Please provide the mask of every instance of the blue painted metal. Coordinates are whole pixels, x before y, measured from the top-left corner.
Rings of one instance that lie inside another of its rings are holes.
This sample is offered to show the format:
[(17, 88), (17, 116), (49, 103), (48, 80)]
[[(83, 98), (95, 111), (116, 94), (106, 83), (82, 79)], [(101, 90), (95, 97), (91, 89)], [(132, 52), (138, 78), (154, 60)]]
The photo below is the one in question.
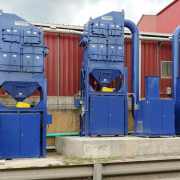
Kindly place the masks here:
[[(124, 20), (124, 12), (111, 12), (94, 19), (91, 19), (86, 26), (80, 43), (84, 48), (84, 58), (81, 71), (81, 99), (76, 99), (75, 103), (78, 108), (81, 104), (81, 135), (90, 136), (126, 135), (128, 132), (128, 111), (127, 96), (128, 92), (127, 87), (127, 69), (124, 63), (124, 27), (129, 28), (133, 34), (132, 59), (134, 65), (133, 68), (133, 76), (135, 80), (133, 83), (133, 95), (134, 103), (138, 102), (139, 95), (138, 76), (139, 72), (138, 68), (139, 50), (138, 43), (139, 45), (139, 32), (135, 24), (128, 20)], [(104, 92), (103, 87), (111, 88), (112, 92)]]
[(132, 36), (132, 48), (131, 52), (132, 51), (131, 55), (132, 57), (131, 56), (132, 62), (132, 68), (133, 72), (132, 75), (133, 85), (132, 89), (134, 101), (134, 105), (137, 106), (138, 106), (139, 98), (139, 32), (138, 28), (135, 23), (130, 20), (125, 20), (125, 24), (124, 22), (125, 27), (129, 28), (130, 32), (131, 30)]
[(47, 123), (50, 123), (51, 117), (47, 112), (47, 82), (44, 76), (44, 60), (47, 50), (44, 45), (43, 38), (43, 34), (41, 30), (27, 22), (23, 19), (13, 14), (9, 14), (1, 12), (0, 17), (0, 87), (2, 88), (13, 98), (17, 101), (22, 101), (33, 94), (37, 89), (40, 93), (40, 100), (38, 104), (30, 108), (26, 108), (6, 107), (1, 101), (0, 104), (0, 158), (34, 157), (44, 156), (46, 153), (46, 127)]
[(173, 35), (172, 41), (173, 53), (173, 84), (172, 83), (173, 89), (173, 96), (175, 100), (175, 124), (176, 134), (180, 135), (180, 85), (179, 68), (179, 60), (180, 62), (179, 56), (180, 58), (179, 54), (180, 48), (179, 44), (180, 30), (180, 26), (178, 26), (175, 31)]
[(152, 99), (156, 99), (160, 98), (159, 87), (159, 79), (160, 81), (159, 77), (154, 77), (150, 76), (145, 78), (147, 79), (145, 80), (146, 82), (145, 93), (146, 91), (146, 99), (150, 100)]
[(135, 131), (136, 135), (143, 136), (151, 136), (155, 137), (164, 136), (171, 136), (175, 135), (174, 106), (174, 99), (171, 98), (167, 99), (160, 99), (159, 90), (159, 77), (146, 77), (145, 81), (146, 85), (146, 87), (145, 91), (146, 95), (145, 99), (139, 101), (139, 109), (136, 116), (135, 123)]
[[(112, 95), (106, 96), (98, 96), (95, 95), (91, 97), (90, 102), (90, 120), (89, 128), (92, 136), (93, 135), (123, 135), (127, 133), (127, 129), (124, 128), (127, 127), (127, 121), (124, 120), (127, 118), (127, 109), (124, 107), (127, 107), (126, 97), (121, 95), (122, 96), (116, 96)], [(101, 109), (101, 113), (97, 110)], [(120, 110), (120, 112), (117, 117), (117, 113), (119, 112)], [(122, 108), (121, 110), (119, 109)]]
[(0, 142), (1, 148), (1, 158), (10, 158), (29, 157), (39, 157), (41, 149), (40, 148), (40, 113), (23, 113), (19, 114), (15, 113), (1, 113), (0, 115), (1, 129), (1, 144)]

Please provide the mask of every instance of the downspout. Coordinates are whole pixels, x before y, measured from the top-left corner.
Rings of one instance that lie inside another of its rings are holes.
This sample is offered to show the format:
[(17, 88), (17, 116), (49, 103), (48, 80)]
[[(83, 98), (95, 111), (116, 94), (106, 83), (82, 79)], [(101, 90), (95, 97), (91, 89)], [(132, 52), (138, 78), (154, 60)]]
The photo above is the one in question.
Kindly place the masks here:
[(124, 25), (126, 27), (131, 31), (132, 35), (132, 47), (131, 52), (132, 70), (133, 70), (132, 75), (131, 77), (133, 82), (132, 86), (133, 100), (133, 105), (135, 109), (137, 109), (139, 102), (139, 32), (138, 28), (135, 23), (130, 20), (125, 20)]
[(173, 74), (173, 85), (172, 83), (173, 91), (173, 96), (176, 101), (176, 95), (177, 95), (176, 91), (176, 87), (177, 79), (179, 76), (179, 44), (180, 30), (180, 26), (178, 26), (175, 31), (173, 36), (173, 40), (172, 44), (173, 48), (173, 72), (172, 70)]

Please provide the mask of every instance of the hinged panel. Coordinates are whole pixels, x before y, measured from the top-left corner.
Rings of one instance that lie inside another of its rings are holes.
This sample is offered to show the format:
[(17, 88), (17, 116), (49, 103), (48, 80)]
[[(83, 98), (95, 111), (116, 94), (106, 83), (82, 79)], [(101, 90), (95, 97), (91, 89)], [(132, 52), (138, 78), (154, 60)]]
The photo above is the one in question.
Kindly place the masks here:
[(0, 70), (7, 71), (20, 71), (20, 46), (19, 44), (5, 43), (4, 44), (0, 50)]
[(3, 157), (9, 158), (14, 157), (18, 157), (20, 152), (20, 126), (19, 115), (14, 113), (1, 113), (0, 116), (0, 151), (0, 155)]
[(39, 157), (40, 155), (41, 144), (40, 137), (41, 131), (40, 124), (41, 120), (40, 117), (40, 113), (21, 113), (20, 115), (21, 131), (21, 135), (20, 133), (21, 139), (21, 144), (20, 148), (21, 152), (21, 155), (25, 157), (35, 157), (35, 156)]
[(20, 43), (20, 29), (13, 27), (8, 27), (10, 28), (6, 28), (2, 29), (2, 40), (6, 42), (13, 42)]
[(23, 71), (28, 72), (43, 72), (44, 55), (44, 49), (40, 47), (36, 47), (36, 49), (32, 48), (34, 47), (28, 46), (30, 47), (24, 47), (23, 50), (23, 55), (22, 59)]
[(26, 44), (40, 44), (41, 42), (41, 32), (39, 30), (31, 28), (28, 28), (24, 30), (24, 35), (23, 42)]
[[(90, 99), (90, 127), (91, 131), (90, 133), (98, 135), (99, 134), (108, 135), (112, 134), (123, 135), (125, 134), (125, 121), (126, 117), (125, 112), (125, 102), (125, 98), (122, 96), (91, 96)], [(118, 117), (117, 115), (118, 113)]]

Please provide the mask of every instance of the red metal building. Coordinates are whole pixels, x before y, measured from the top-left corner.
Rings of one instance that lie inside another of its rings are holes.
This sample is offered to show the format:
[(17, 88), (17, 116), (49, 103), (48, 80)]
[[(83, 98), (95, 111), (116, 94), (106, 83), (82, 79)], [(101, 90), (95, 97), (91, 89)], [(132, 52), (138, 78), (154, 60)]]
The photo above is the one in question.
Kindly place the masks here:
[[(45, 68), (48, 81), (48, 96), (73, 96), (79, 92), (80, 84), (80, 72), (82, 57), (82, 50), (79, 46), (80, 35), (82, 31), (82, 27), (75, 29), (72, 27), (59, 27), (53, 28), (49, 26), (49, 27), (43, 25), (42, 27), (45, 32), (45, 36), (44, 36), (46, 44), (49, 49), (49, 53), (47, 57), (46, 66)], [(142, 96), (144, 96), (144, 80), (145, 76), (150, 75), (156, 75), (161, 77), (161, 95), (166, 97), (167, 93), (167, 89), (171, 86), (170, 67), (169, 65), (171, 61), (171, 47), (169, 39), (169, 35), (165, 34), (151, 34), (141, 33), (140, 64), (141, 69), (140, 73), (141, 85), (140, 91)], [(132, 84), (131, 75), (131, 44), (128, 33), (126, 33), (125, 52), (125, 58), (129, 73), (128, 76), (128, 83), (129, 93), (131, 90), (131, 82)]]
[(48, 95), (51, 96), (72, 96), (77, 93), (78, 93), (80, 84), (80, 70), (82, 58), (82, 50), (79, 46), (79, 44), (80, 36), (75, 34), (68, 33), (46, 32), (45, 33), (45, 37), (44, 35), (46, 46), (48, 47), (49, 51), (46, 61), (45, 67), (46, 75), (46, 76), (48, 80)]
[(180, 0), (175, 0), (155, 15), (143, 15), (139, 21), (138, 24), (138, 26), (141, 32), (151, 32), (166, 33), (170, 33), (174, 32), (175, 28), (179, 25), (180, 25), (180, 20), (179, 16), (180, 8)]

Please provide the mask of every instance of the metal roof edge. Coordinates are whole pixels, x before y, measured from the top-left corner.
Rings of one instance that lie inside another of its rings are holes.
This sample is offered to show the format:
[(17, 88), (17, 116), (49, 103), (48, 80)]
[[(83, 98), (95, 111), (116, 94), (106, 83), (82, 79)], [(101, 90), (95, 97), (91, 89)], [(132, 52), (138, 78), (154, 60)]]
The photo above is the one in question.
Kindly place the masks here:
[(151, 16), (156, 17), (158, 15), (154, 14), (142, 14), (142, 15), (139, 20), (137, 24), (138, 27), (140, 24), (144, 19), (144, 17)]
[(157, 13), (157, 15), (159, 15), (169, 8), (170, 7), (174, 5), (177, 1), (180, 1), (178, 0), (174, 0), (166, 6)]
[(85, 28), (83, 26), (73, 25), (58, 24), (43, 23), (31, 22), (33, 25), (44, 28), (57, 29), (63, 29), (74, 30), (81, 31)]
[[(53, 24), (36, 23), (31, 23), (34, 25), (41, 28), (46, 32), (52, 32), (63, 33), (78, 34), (82, 34), (84, 27), (82, 26), (69, 25)], [(140, 32), (140, 39), (145, 39), (158, 40), (156, 39), (168, 40), (170, 39), (172, 35), (170, 34), (164, 33), (148, 32)], [(125, 35), (126, 37), (130, 37), (131, 33), (128, 29), (125, 29)]]

